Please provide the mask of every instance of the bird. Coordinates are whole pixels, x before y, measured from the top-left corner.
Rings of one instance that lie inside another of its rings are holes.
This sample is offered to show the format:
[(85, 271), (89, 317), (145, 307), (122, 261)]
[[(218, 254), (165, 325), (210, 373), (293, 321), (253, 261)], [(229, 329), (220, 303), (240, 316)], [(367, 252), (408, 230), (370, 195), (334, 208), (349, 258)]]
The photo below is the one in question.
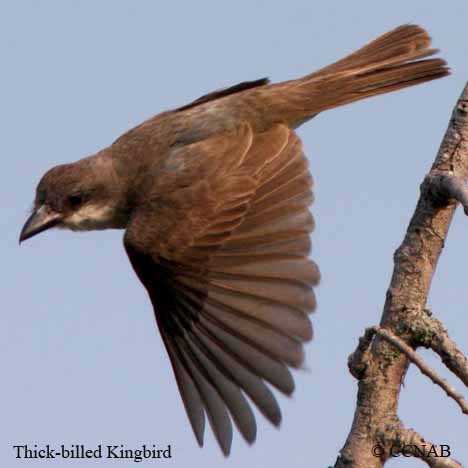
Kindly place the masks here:
[(225, 457), (230, 454), (234, 424), (247, 443), (254, 443), (257, 429), (253, 406), (276, 427), (283, 419), (274, 391), (290, 396), (295, 386), (291, 371), (304, 365), (304, 344), (313, 338), (310, 315), (316, 308), (315, 289), (320, 279), (319, 268), (310, 257), (314, 219), (311, 212), (313, 180), (296, 128), (321, 112), (359, 100), (444, 77), (450, 72), (445, 60), (435, 57), (428, 33), (419, 25), (405, 24), (387, 32), (341, 60), (306, 76), (274, 84), (265, 78), (214, 91), (186, 105), (156, 115), (128, 131), (103, 150), (75, 162), (59, 165), (46, 172), (38, 183), (32, 212), (20, 232), (20, 242), (53, 227), (77, 231), (122, 229), (124, 247), (136, 275), (147, 290), (187, 416), (198, 444), (203, 445), (206, 418)]

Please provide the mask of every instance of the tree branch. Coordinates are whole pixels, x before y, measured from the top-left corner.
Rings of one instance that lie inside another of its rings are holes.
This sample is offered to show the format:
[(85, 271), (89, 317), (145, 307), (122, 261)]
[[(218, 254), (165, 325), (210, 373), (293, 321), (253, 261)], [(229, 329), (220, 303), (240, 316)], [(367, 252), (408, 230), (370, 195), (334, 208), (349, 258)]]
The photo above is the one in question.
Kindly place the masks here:
[[(387, 294), (380, 326), (399, 336), (406, 343), (413, 343), (411, 332), (402, 330), (401, 324), (407, 325), (425, 317), (425, 307), (432, 279), (455, 209), (457, 197), (463, 200), (463, 190), (450, 188), (451, 183), (440, 183), (440, 187), (434, 186), (434, 176), (455, 176), (465, 185), (468, 175), (468, 84), (455, 107), (447, 130), (434, 163), (429, 174), (421, 185), (421, 195), (403, 241), (394, 256), (394, 270)], [(351, 430), (335, 464), (339, 468), (379, 468), (383, 466), (387, 458), (379, 458), (372, 453), (372, 449), (379, 441), (380, 434), (391, 433), (391, 428), (402, 427), (397, 415), (399, 395), (409, 362), (407, 355), (398, 351), (383, 337), (376, 335), (370, 344), (369, 351), (357, 350), (357, 354), (349, 360), (351, 369), (355, 363), (360, 364), (355, 375), (359, 380), (356, 410)]]
[[(395, 437), (395, 449), (405, 456), (411, 456), (422, 460), (431, 468), (463, 468), (462, 464), (456, 460), (450, 457), (450, 450), (448, 447), (438, 446), (424, 439), (420, 434), (413, 430), (402, 427)], [(414, 448), (417, 447), (423, 447), (423, 450), (419, 451)]]
[(425, 362), (416, 352), (413, 348), (412, 348), (396, 335), (385, 329), (378, 327), (371, 327), (371, 329), (374, 333), (383, 338), (405, 354), (408, 359), (419, 368), (422, 373), (431, 379), (431, 381), (442, 388), (450, 398), (452, 398), (460, 407), (464, 414), (468, 414), (468, 403), (461, 394), (454, 389), (448, 382), (437, 374), (435, 370), (428, 366)]
[(451, 338), (442, 323), (437, 319), (429, 315), (426, 309), (426, 315), (414, 322), (405, 325), (411, 332), (412, 339), (414, 344), (430, 349), (439, 355), (442, 361), (449, 370), (454, 374), (468, 387), (468, 359)]
[(427, 176), (426, 181), (431, 188), (431, 192), (434, 197), (445, 200), (451, 198), (452, 198), (460, 202), (464, 209), (465, 214), (468, 215), (468, 189), (463, 179), (460, 177), (452, 173), (440, 174), (434, 173)]

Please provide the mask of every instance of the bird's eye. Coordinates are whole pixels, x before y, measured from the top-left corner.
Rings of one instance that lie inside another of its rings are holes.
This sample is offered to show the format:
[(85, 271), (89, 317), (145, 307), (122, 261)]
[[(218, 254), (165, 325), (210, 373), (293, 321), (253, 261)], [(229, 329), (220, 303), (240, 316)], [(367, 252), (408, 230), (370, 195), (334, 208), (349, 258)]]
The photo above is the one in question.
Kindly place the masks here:
[(38, 191), (36, 197), (36, 201), (38, 204), (42, 204), (44, 203), (46, 199), (46, 195), (45, 191), (41, 190), (42, 191)]
[(79, 206), (83, 203), (84, 199), (83, 195), (79, 194), (72, 194), (74, 195), (70, 195), (68, 198), (69, 205), (73, 208), (75, 208)]

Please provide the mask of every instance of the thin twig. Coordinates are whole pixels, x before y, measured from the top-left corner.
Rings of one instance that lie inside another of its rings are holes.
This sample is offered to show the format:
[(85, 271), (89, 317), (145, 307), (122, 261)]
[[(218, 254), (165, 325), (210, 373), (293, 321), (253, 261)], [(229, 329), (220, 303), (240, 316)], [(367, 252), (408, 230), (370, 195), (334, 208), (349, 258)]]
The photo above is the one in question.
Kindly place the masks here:
[(425, 362), (416, 352), (413, 348), (412, 348), (399, 337), (388, 330), (380, 327), (372, 327), (375, 333), (390, 343), (403, 353), (404, 353), (409, 360), (418, 367), (421, 372), (432, 380), (432, 382), (441, 387), (449, 397), (453, 399), (459, 406), (464, 414), (468, 414), (468, 403), (461, 394), (454, 389), (448, 382), (437, 374), (435, 370), (428, 366)]

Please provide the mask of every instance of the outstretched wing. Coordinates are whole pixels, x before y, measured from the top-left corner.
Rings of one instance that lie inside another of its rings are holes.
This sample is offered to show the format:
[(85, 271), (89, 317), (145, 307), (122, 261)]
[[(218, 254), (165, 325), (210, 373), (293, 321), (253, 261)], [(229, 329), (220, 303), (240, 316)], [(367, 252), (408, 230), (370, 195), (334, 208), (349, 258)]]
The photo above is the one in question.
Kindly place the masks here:
[(252, 443), (256, 436), (256, 422), (246, 397), (250, 398), (267, 419), (277, 426), (281, 420), (280, 409), (267, 383), (288, 395), (294, 391), (294, 383), (288, 367), (299, 367), (303, 361), (303, 342), (312, 339), (312, 328), (308, 315), (316, 306), (312, 287), (319, 281), (319, 270), (308, 257), (313, 220), (308, 208), (312, 201), (311, 178), (299, 138), (286, 126), (278, 125), (261, 134), (254, 134), (248, 124), (242, 124), (236, 129), (200, 142), (174, 149), (163, 169), (167, 175), (132, 219), (124, 239), (125, 247), (135, 271), (149, 293), (159, 328), (170, 358), (179, 389), (192, 427), (199, 444), (203, 444), (205, 412), (224, 454), (229, 454), (232, 437), (231, 417), (246, 441)]

